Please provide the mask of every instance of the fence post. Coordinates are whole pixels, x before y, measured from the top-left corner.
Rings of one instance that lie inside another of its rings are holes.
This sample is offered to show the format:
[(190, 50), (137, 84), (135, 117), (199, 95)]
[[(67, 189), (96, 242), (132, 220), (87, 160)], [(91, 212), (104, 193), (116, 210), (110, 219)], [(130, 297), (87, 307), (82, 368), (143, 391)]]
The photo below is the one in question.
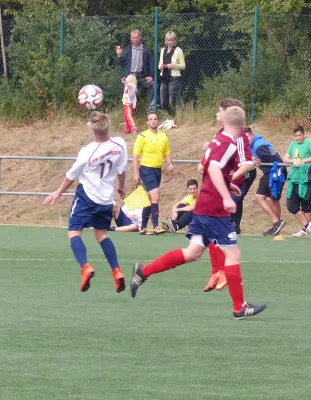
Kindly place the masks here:
[[(60, 57), (61, 59), (64, 54), (64, 14), (65, 13), (61, 12), (60, 17)], [(60, 96), (59, 104), (60, 110), (60, 118), (62, 118), (63, 106), (63, 98), (64, 97)], [(61, 75), (61, 80), (63, 77), (61, 73)]]
[(154, 51), (154, 83), (153, 81), (154, 87), (154, 111), (157, 112), (158, 96), (158, 45), (158, 32), (159, 18), (158, 5), (158, 1), (156, 0), (155, 3), (155, 30)]
[(257, 59), (257, 53), (258, 33), (258, 29), (259, 11), (259, 7), (257, 4), (254, 9), (254, 29), (253, 50), (253, 55), (252, 76), (252, 102), (251, 117), (251, 121), (252, 125), (254, 123), (255, 115), (255, 105), (256, 101), (255, 97), (256, 79)]

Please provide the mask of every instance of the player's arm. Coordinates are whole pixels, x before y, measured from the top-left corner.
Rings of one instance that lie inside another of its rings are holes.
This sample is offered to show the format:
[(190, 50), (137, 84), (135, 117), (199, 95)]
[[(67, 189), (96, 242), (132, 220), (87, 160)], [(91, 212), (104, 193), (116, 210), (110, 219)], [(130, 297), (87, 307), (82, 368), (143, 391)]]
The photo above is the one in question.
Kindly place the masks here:
[(196, 205), (186, 205), (188, 206), (181, 207), (177, 207), (174, 209), (173, 210), (173, 211), (180, 212), (189, 212), (194, 210), (195, 206)]
[(139, 156), (134, 154), (133, 153), (132, 161), (133, 167), (134, 179), (136, 182), (136, 184), (138, 184), (140, 180), (139, 171)]
[(166, 140), (164, 152), (163, 154), (166, 162), (168, 166), (169, 171), (173, 170), (172, 158), (171, 158), (169, 142), (168, 138), (166, 135)]
[(136, 140), (134, 144), (132, 161), (133, 167), (134, 181), (135, 179), (136, 183), (137, 185), (140, 181), (139, 170), (139, 158), (143, 151), (143, 149), (145, 141), (145, 137), (141, 134), (136, 138)]
[(254, 163), (252, 159), (252, 155), (249, 143), (245, 133), (243, 133), (238, 137), (237, 142), (238, 157), (239, 161), (238, 164), (238, 168), (234, 173), (232, 177), (232, 181), (234, 181), (242, 177), (243, 177), (250, 171), (254, 168)]
[(233, 201), (224, 179), (220, 165), (216, 162), (211, 161), (209, 167), (208, 166), (208, 171), (210, 178), (216, 189), (219, 193), (223, 199), (223, 204), (225, 209), (230, 213), (235, 213), (236, 211), (236, 203)]
[(238, 168), (237, 172), (236, 170), (232, 176), (232, 181), (234, 181), (244, 176), (250, 171), (253, 169), (254, 169), (254, 165), (253, 161), (248, 163), (244, 163)]
[(58, 189), (46, 197), (44, 201), (44, 204), (49, 204), (53, 205), (58, 198), (65, 192), (69, 189), (74, 182), (66, 177), (63, 182)]
[(170, 155), (166, 155), (165, 158), (165, 160), (168, 166), (169, 170), (169, 171), (173, 170), (173, 168), (172, 159)]
[(294, 161), (296, 161), (292, 159), (290, 154), (286, 153), (284, 157), (284, 163), (293, 164), (294, 164)]
[(117, 190), (122, 200), (125, 196), (125, 187), (126, 175), (126, 171), (122, 172), (124, 173), (118, 174), (118, 186)]

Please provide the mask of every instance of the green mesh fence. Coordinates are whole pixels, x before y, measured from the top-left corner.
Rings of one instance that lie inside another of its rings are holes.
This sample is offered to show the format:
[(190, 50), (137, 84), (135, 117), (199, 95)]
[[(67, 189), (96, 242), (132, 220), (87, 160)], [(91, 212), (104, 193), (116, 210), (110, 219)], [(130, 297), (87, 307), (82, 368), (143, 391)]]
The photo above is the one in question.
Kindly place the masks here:
[[(11, 21), (3, 21), (3, 27), (2, 25), (3, 35), (4, 44), (6, 59), (8, 56), (7, 51), (6, 51), (8, 47), (10, 39), (11, 31), (13, 27), (13, 22)], [(4, 73), (3, 58), (3, 54), (0, 58), (0, 75), (1, 77)], [(8, 59), (7, 62), (8, 64)]]
[[(154, 49), (155, 33), (154, 15), (65, 18), (64, 35), (64, 55), (61, 60), (59, 56), (60, 34), (60, 15), (52, 15), (48, 18), (37, 18), (30, 21), (19, 17), (13, 22), (3, 21), (3, 28), (9, 75), (15, 90), (22, 88), (25, 98), (25, 109), (30, 103), (29, 114), (36, 108), (58, 107), (60, 95), (64, 100), (64, 107), (78, 107), (76, 99), (79, 88), (88, 83), (94, 83), (103, 88), (106, 106), (111, 107), (121, 104), (123, 87), (121, 83), (122, 71), (118, 65), (115, 50), (116, 45), (123, 47), (129, 44), (129, 32), (136, 27), (141, 30), (144, 42), (153, 53), (159, 54), (166, 32), (173, 31), (177, 34), (177, 45), (184, 51), (186, 67), (181, 76), (179, 92), (183, 102), (192, 102), (204, 105), (211, 104), (223, 97), (237, 97), (250, 106), (253, 96), (256, 100), (257, 113), (272, 107), (284, 114), (300, 113), (305, 114), (311, 110), (311, 102), (308, 95), (310, 87), (311, 41), (311, 22), (309, 16), (288, 15), (259, 15), (258, 42), (258, 50), (256, 66), (256, 81), (252, 81), (253, 60), (254, 14), (241, 12), (234, 13), (177, 14), (159, 13), (158, 49)], [(0, 71), (3, 75), (2, 58), (0, 64)], [(146, 95), (140, 94), (140, 100)]]

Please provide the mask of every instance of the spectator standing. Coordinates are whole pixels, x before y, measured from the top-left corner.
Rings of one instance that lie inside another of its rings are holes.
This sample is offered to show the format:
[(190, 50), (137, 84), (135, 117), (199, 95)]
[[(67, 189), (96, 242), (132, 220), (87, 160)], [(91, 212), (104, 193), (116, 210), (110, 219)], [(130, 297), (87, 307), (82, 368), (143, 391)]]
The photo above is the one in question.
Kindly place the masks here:
[[(262, 235), (269, 236), (269, 235), (274, 236), (279, 233), (285, 224), (285, 221), (280, 219), (281, 215), (281, 211), (280, 200), (282, 191), (286, 178), (287, 173), (285, 167), (267, 166), (261, 166), (261, 163), (282, 163), (283, 161), (279, 154), (272, 144), (265, 140), (259, 134), (254, 134), (251, 128), (244, 128), (249, 141), (254, 162), (260, 169), (264, 173), (260, 179), (258, 188), (256, 194), (256, 200), (259, 205), (270, 218), (273, 225)], [(272, 175), (274, 167), (276, 167), (276, 175), (279, 179), (280, 184), (278, 193), (273, 193), (272, 188)], [(266, 199), (270, 197), (270, 202)]]
[(122, 99), (125, 125), (125, 129), (124, 133), (128, 134), (131, 133), (137, 133), (136, 125), (134, 119), (134, 111), (136, 108), (137, 98), (136, 94), (137, 90), (137, 80), (135, 74), (131, 74), (121, 80), (124, 85), (124, 91)]
[(181, 48), (176, 46), (176, 34), (172, 31), (168, 31), (165, 36), (165, 47), (162, 48), (160, 54), (159, 66), (161, 79), (160, 84), (160, 98), (161, 108), (166, 111), (171, 115), (175, 114), (175, 109), (181, 72), (180, 71), (185, 69), (185, 62), (183, 52)]
[[(136, 185), (142, 181), (151, 203), (151, 206), (144, 207), (142, 213), (142, 222), (140, 234), (144, 235), (148, 234), (147, 226), (150, 216), (153, 223), (153, 233), (160, 234), (167, 232), (159, 225), (159, 206), (160, 194), (161, 170), (164, 157), (170, 171), (174, 170), (170, 153), (169, 140), (167, 136), (164, 132), (158, 130), (159, 120), (158, 115), (154, 112), (149, 112), (147, 116), (147, 124), (149, 129), (139, 134), (135, 142), (133, 152), (133, 161), (134, 177)], [(138, 157), (141, 157), (140, 162)]]
[(130, 32), (130, 39), (133, 44), (126, 46), (123, 50), (120, 46), (116, 46), (116, 53), (118, 57), (118, 64), (122, 66), (124, 77), (126, 77), (131, 74), (135, 75), (137, 79), (137, 85), (139, 89), (143, 88), (148, 90), (148, 100), (149, 107), (153, 107), (154, 101), (154, 85), (153, 81), (154, 73), (153, 57), (151, 52), (142, 41), (141, 33), (139, 29), (135, 29)]
[(305, 139), (305, 132), (303, 126), (299, 126), (294, 129), (293, 133), (294, 141), (292, 141), (288, 149), (284, 158), (284, 162), (291, 164), (290, 171), (288, 178), (287, 197), (287, 210), (296, 217), (302, 226), (301, 230), (293, 234), (294, 237), (304, 237), (311, 233), (311, 204), (310, 191), (309, 172), (311, 165), (311, 140)]

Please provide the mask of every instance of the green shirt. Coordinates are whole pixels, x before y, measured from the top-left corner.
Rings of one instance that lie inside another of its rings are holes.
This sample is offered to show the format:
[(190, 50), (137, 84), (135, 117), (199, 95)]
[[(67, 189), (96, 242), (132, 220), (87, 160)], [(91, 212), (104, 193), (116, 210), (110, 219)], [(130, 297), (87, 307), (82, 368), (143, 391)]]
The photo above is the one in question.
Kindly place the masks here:
[(287, 151), (287, 152), (293, 160), (295, 159), (300, 160), (305, 159), (311, 157), (311, 140), (306, 138), (303, 142), (299, 143), (295, 142), (297, 141), (292, 141)]

